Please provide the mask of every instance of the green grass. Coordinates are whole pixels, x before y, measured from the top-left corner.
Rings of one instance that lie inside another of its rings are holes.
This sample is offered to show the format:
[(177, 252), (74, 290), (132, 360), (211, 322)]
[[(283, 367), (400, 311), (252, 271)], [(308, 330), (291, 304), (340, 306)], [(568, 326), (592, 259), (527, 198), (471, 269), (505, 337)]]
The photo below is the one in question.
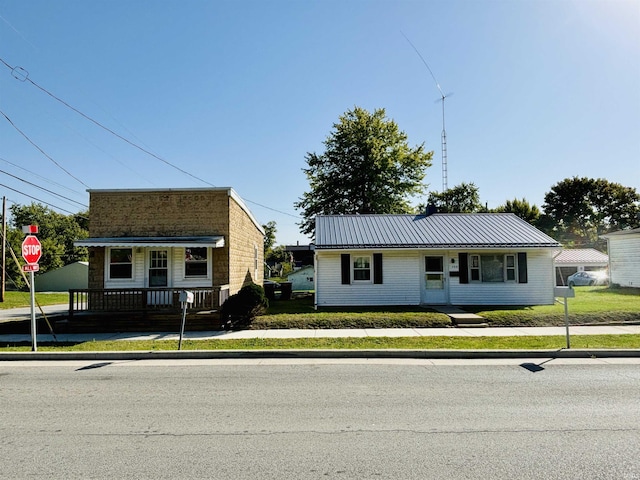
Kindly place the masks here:
[[(640, 290), (623, 288), (617, 289), (612, 289), (605, 287), (575, 287), (576, 297), (567, 299), (570, 324), (598, 324), (632, 322), (640, 322)], [(491, 326), (553, 326), (564, 325), (564, 305), (557, 303), (556, 304), (527, 307), (470, 307), (465, 310), (475, 313), (485, 318)]]
[[(460, 350), (538, 350), (561, 349), (566, 347), (566, 336), (491, 337), (385, 337), (274, 339), (221, 340), (183, 340), (182, 350), (261, 350), (284, 349), (381, 349)], [(177, 350), (177, 341), (92, 341), (69, 345), (40, 344), (37, 351), (44, 352), (121, 351), (168, 351)], [(629, 334), (627, 335), (581, 335), (571, 336), (571, 347), (575, 349), (587, 348), (592, 349), (640, 349), (640, 335)], [(10, 352), (31, 351), (30, 345), (0, 345), (0, 352)]]
[[(14, 291), (7, 291), (5, 294), (4, 302), (0, 302), (0, 309), (7, 309), (25, 307), (30, 307), (30, 292)], [(67, 292), (61, 293), (40, 293), (36, 292), (35, 295), (36, 302), (42, 306), (60, 304), (69, 304), (69, 295)]]

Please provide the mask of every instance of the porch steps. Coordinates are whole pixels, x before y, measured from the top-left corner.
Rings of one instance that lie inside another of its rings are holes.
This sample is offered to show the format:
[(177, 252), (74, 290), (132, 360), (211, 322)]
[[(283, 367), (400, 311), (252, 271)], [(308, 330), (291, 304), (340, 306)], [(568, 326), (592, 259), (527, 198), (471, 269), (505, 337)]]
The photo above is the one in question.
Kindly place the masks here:
[(481, 316), (471, 313), (469, 313), (457, 307), (446, 305), (444, 306), (432, 306), (433, 309), (441, 313), (447, 314), (456, 327), (465, 328), (484, 328), (489, 326)]

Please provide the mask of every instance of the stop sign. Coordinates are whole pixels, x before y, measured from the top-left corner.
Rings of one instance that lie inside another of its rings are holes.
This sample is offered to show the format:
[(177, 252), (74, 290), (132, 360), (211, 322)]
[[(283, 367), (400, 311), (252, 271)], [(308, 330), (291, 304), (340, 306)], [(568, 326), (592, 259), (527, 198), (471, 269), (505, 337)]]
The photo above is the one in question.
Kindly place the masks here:
[(22, 255), (25, 260), (28, 264), (37, 264), (42, 254), (41, 244), (37, 237), (33, 235), (27, 235), (22, 243)]

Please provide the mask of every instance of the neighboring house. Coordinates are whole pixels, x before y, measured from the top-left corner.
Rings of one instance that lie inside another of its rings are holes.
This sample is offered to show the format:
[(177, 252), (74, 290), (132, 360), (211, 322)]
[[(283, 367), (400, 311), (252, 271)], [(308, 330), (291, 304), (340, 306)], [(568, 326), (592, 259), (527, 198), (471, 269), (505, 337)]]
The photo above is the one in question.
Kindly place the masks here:
[(306, 266), (288, 275), (287, 280), (292, 283), (292, 290), (297, 291), (306, 291), (314, 289), (314, 266)]
[(293, 263), (294, 269), (298, 269), (307, 266), (313, 265), (314, 261), (314, 250), (313, 245), (300, 245), (299, 243), (295, 245), (285, 245), (285, 251), (291, 254)]
[(623, 230), (607, 234), (601, 236), (607, 240), (609, 259), (609, 269), (610, 283), (624, 287), (631, 287), (640, 288), (640, 227), (635, 229)]
[(74, 262), (74, 263), (37, 275), (34, 280), (35, 291), (40, 292), (65, 292), (71, 289), (84, 289), (88, 288), (88, 262)]
[(262, 284), (264, 263), (263, 250), (264, 231), (237, 193), (232, 188), (186, 188), (182, 189), (136, 189), (90, 190), (90, 211), (89, 238), (76, 241), (74, 245), (89, 247), (89, 293), (97, 292), (87, 309), (127, 308), (131, 307), (114, 307), (121, 298), (131, 294), (131, 289), (137, 289), (147, 296), (144, 304), (175, 305), (179, 290), (199, 290), (210, 308), (216, 308), (229, 295), (235, 293), (248, 282)]
[(557, 285), (567, 285), (567, 278), (571, 275), (579, 271), (598, 271), (607, 269), (609, 260), (608, 255), (597, 250), (589, 248), (587, 249), (567, 249), (560, 251), (554, 252), (554, 259)]
[(352, 215), (318, 216), (316, 220), (315, 300), (317, 306), (404, 305), (435, 305), (442, 304), (465, 305), (529, 305), (554, 303), (554, 277), (553, 252), (559, 249), (559, 243), (513, 214), (436, 214), (429, 215)]

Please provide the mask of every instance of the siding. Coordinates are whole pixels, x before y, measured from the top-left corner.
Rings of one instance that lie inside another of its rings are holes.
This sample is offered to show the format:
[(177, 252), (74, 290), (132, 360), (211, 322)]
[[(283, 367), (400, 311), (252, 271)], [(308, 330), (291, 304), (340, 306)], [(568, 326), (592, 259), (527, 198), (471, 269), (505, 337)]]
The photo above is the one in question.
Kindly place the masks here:
[[(422, 256), (432, 253), (447, 255), (451, 258), (457, 258), (458, 251), (445, 251), (414, 250), (412, 251), (393, 251), (383, 252), (383, 284), (377, 285), (370, 283), (341, 285), (341, 276), (340, 254), (345, 252), (316, 251), (316, 305), (321, 306), (407, 305), (419, 305), (421, 301), (422, 284), (424, 277)], [(449, 290), (449, 303), (456, 305), (525, 305), (554, 304), (554, 272), (552, 250), (527, 250), (528, 283), (479, 283), (459, 284), (459, 277), (453, 277), (447, 272), (447, 282)], [(354, 255), (371, 255), (377, 251), (354, 250), (348, 253)], [(500, 251), (492, 250), (491, 253), (516, 253), (523, 250), (510, 250)], [(483, 253), (469, 251), (469, 253)]]
[(640, 287), (640, 234), (629, 234), (617, 236), (612, 235), (608, 238), (610, 267), (610, 283), (626, 287)]
[[(528, 283), (476, 283), (460, 284), (458, 278), (449, 278), (450, 296), (450, 303), (454, 305), (541, 305), (554, 303), (554, 293), (553, 289), (555, 284), (552, 251), (527, 251), (527, 257)], [(510, 251), (494, 253), (515, 253)]]
[[(420, 265), (418, 252), (383, 252), (383, 284), (366, 283), (346, 285), (341, 285), (341, 276), (340, 253), (334, 252), (317, 252), (316, 275), (316, 305), (321, 306), (351, 306), (374, 305), (418, 305), (420, 301)], [(380, 252), (368, 251), (353, 251), (352, 255), (370, 255)]]

